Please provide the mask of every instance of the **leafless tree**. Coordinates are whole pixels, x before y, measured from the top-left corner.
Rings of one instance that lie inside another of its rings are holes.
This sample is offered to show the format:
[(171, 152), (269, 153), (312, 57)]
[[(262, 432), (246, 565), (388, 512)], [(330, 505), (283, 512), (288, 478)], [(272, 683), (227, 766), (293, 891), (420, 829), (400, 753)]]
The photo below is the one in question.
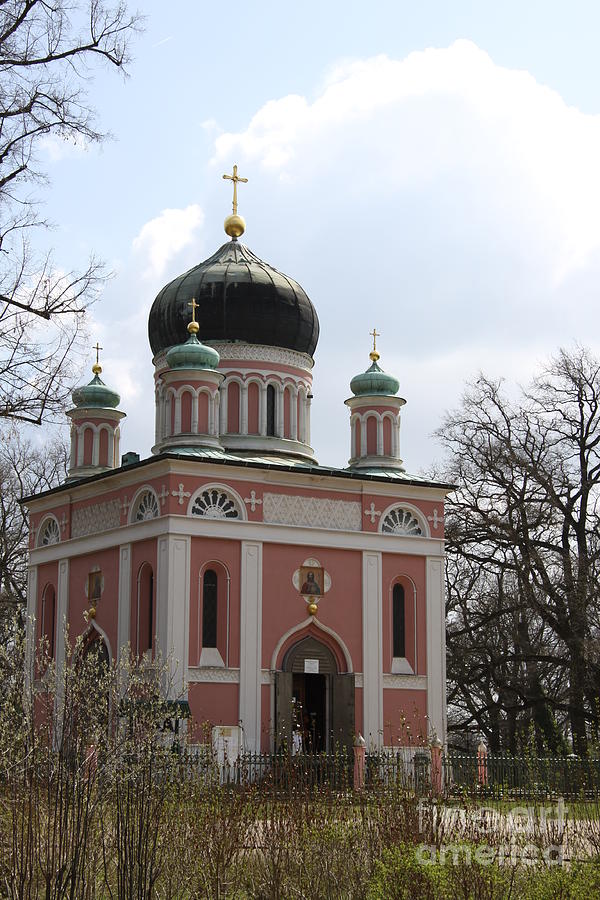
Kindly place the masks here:
[(67, 271), (55, 265), (50, 254), (40, 258), (32, 249), (32, 231), (47, 226), (40, 217), (34, 189), (45, 181), (40, 152), (48, 138), (87, 143), (103, 140), (85, 90), (87, 81), (99, 63), (125, 71), (130, 38), (140, 24), (140, 15), (130, 14), (124, 1), (112, 6), (103, 0), (2, 0), (0, 6), (0, 252), (0, 417), (38, 424), (63, 407), (70, 375), (69, 354), (77, 343), (86, 307), (94, 300), (106, 276), (102, 266), (93, 258), (83, 272)]
[(26, 511), (20, 504), (21, 498), (56, 486), (66, 478), (68, 455), (66, 446), (61, 442), (48, 442), (42, 449), (21, 438), (15, 430), (0, 433), (0, 643), (7, 639), (6, 630), (15, 621), (22, 620), (26, 604), (26, 589), (29, 528)]
[[(561, 718), (566, 719), (576, 753), (586, 753), (590, 734), (597, 734), (600, 696), (599, 635), (600, 593), (599, 581), (600, 541), (600, 362), (583, 348), (561, 351), (514, 403), (506, 397), (500, 384), (481, 376), (465, 393), (460, 408), (449, 415), (437, 434), (449, 453), (450, 463), (444, 474), (460, 485), (449, 505), (448, 549), (451, 556), (449, 667), (455, 679), (450, 690), (466, 710), (469, 684), (480, 664), (481, 690), (473, 702), (479, 709), (499, 707), (506, 721), (512, 712), (528, 709), (539, 732), (548, 742)], [(474, 708), (469, 713), (474, 722), (479, 718)]]

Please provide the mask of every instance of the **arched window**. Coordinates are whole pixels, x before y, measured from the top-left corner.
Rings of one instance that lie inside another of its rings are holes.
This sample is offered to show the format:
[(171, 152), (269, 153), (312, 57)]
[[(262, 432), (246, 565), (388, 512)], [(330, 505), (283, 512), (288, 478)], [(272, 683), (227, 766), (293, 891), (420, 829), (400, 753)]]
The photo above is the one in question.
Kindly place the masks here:
[(148, 520), (159, 516), (159, 506), (155, 491), (148, 489), (143, 491), (139, 494), (131, 514), (131, 522), (139, 522)]
[(55, 591), (53, 585), (48, 585), (44, 591), (41, 606), (40, 629), (40, 637), (44, 643), (45, 647), (49, 659), (54, 659), (55, 651), (55, 632), (56, 600)]
[(218, 583), (216, 571), (209, 569), (205, 571), (203, 578), (202, 611), (202, 644), (203, 648), (217, 648), (217, 593)]
[(226, 492), (217, 487), (203, 490), (195, 498), (191, 508), (191, 514), (208, 518), (223, 519), (241, 518), (240, 511), (234, 498)]
[(404, 658), (406, 655), (406, 631), (405, 596), (404, 587), (400, 584), (394, 584), (392, 602), (393, 636), (393, 658)]
[(399, 506), (392, 509), (382, 518), (380, 527), (381, 533), (409, 536), (418, 536), (423, 535), (423, 531), (416, 517), (411, 510)]
[(60, 529), (57, 520), (52, 516), (50, 516), (45, 519), (40, 528), (38, 535), (38, 546), (46, 546), (60, 542)]
[(276, 397), (274, 385), (269, 384), (267, 387), (266, 396), (267, 411), (266, 420), (266, 432), (268, 436), (275, 436), (276, 406)]

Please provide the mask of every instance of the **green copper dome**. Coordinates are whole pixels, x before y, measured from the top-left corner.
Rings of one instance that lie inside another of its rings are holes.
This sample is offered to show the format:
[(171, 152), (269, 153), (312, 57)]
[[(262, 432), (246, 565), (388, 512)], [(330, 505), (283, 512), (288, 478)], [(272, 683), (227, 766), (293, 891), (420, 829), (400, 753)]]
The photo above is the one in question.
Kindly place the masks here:
[(216, 369), (220, 359), (218, 352), (214, 349), (201, 343), (197, 338), (195, 333), (191, 333), (189, 338), (185, 343), (174, 346), (168, 352), (166, 358), (168, 366), (172, 369), (188, 369), (192, 368), (205, 369)]
[(75, 389), (72, 393), (73, 402), (77, 408), (116, 408), (120, 402), (120, 396), (114, 391), (105, 385), (96, 373), (93, 379), (86, 385), (81, 386)]
[(378, 365), (375, 359), (371, 365), (365, 372), (358, 375), (353, 378), (350, 384), (351, 390), (355, 396), (368, 395), (384, 395), (391, 396), (396, 395), (399, 388), (399, 382), (395, 377), (384, 372)]

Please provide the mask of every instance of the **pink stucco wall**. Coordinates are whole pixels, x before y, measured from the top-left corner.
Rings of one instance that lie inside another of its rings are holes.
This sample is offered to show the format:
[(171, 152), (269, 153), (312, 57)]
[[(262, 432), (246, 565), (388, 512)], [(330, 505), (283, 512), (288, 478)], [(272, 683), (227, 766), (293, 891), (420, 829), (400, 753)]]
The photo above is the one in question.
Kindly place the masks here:
[(386, 746), (423, 746), (427, 741), (427, 691), (415, 690), (384, 689), (383, 696), (383, 741)]

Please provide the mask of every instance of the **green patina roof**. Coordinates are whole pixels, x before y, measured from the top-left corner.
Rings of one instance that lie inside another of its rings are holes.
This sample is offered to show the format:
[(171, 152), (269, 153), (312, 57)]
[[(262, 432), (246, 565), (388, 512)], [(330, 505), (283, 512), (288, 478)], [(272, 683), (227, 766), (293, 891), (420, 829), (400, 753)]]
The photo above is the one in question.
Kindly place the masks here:
[(355, 396), (368, 395), (380, 395), (395, 396), (399, 388), (399, 381), (395, 377), (384, 372), (378, 365), (375, 360), (370, 367), (364, 372), (354, 377), (350, 384), (351, 390)]
[(88, 407), (97, 408), (116, 408), (120, 402), (120, 397), (118, 393), (106, 386), (97, 374), (87, 385), (80, 386), (72, 392), (72, 398), (76, 407), (84, 408)]
[(220, 359), (218, 352), (214, 349), (201, 343), (197, 338), (195, 334), (191, 334), (186, 342), (172, 347), (168, 352), (166, 357), (167, 363), (171, 369), (187, 369), (191, 368), (208, 369), (216, 369)]

